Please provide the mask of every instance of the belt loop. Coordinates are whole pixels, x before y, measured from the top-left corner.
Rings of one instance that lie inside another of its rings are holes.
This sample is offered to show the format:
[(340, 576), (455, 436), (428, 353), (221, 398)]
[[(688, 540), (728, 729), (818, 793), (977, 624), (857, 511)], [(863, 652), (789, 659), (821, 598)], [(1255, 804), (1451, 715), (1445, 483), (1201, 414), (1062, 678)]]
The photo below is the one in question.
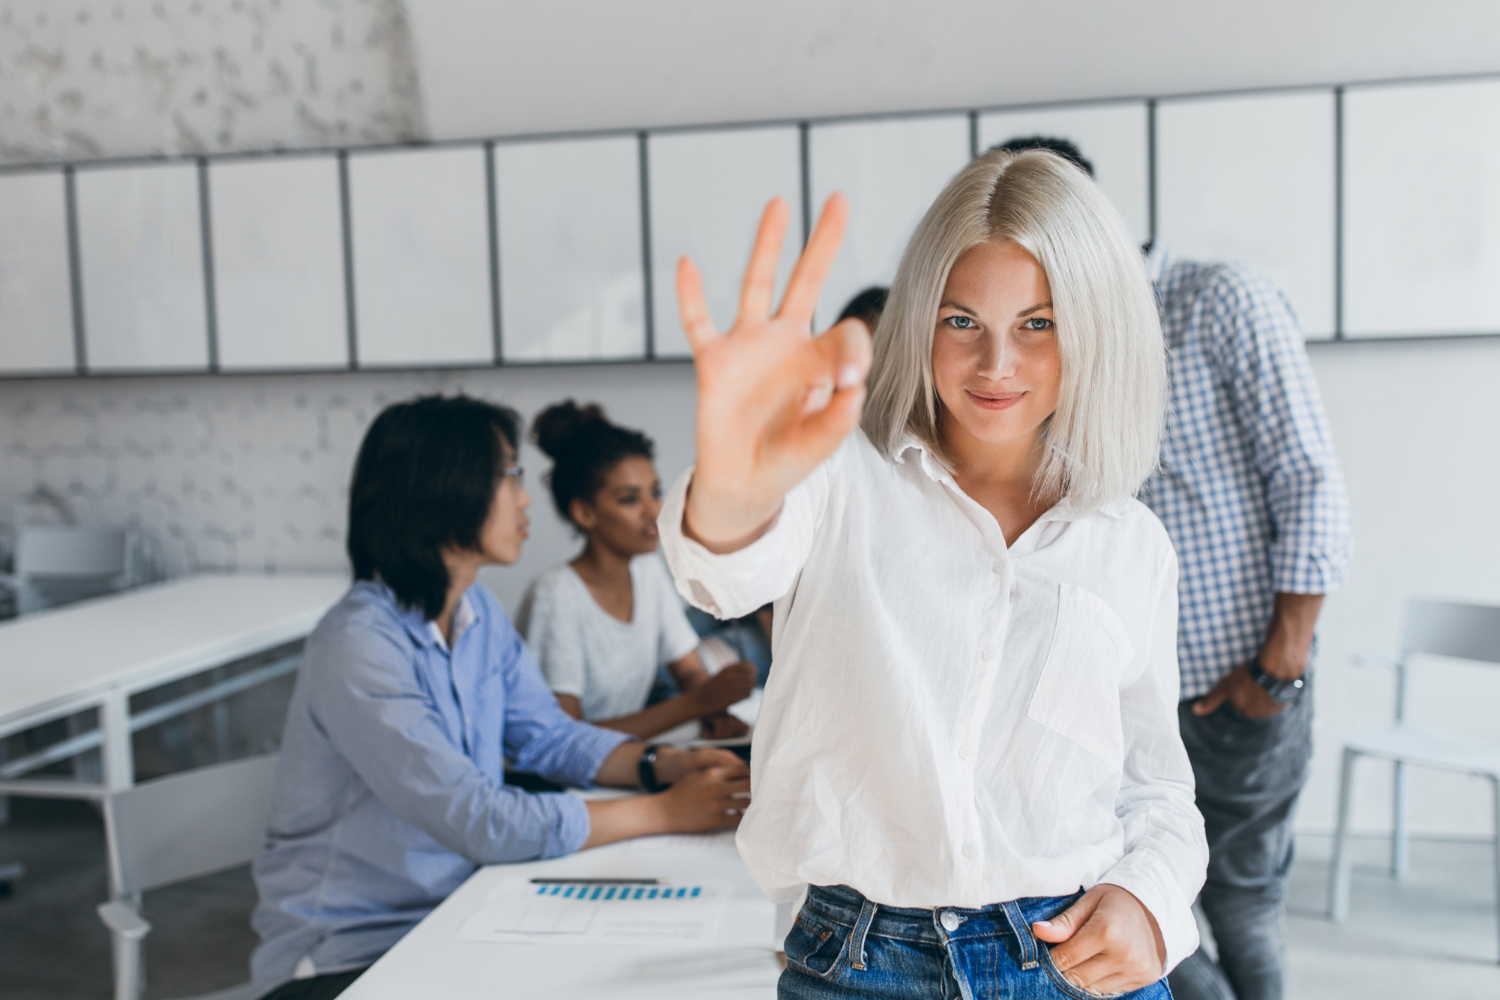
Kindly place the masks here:
[(1037, 942), (1016, 900), (1002, 903), (1002, 909), (1019, 944), (1021, 952), (1021, 969), (1026, 970), (1036, 969), (1040, 963), (1037, 948)]
[(866, 971), (865, 956), (865, 945), (868, 932), (879, 906), (867, 898), (863, 898), (862, 906), (849, 940), (851, 967), (857, 971)]

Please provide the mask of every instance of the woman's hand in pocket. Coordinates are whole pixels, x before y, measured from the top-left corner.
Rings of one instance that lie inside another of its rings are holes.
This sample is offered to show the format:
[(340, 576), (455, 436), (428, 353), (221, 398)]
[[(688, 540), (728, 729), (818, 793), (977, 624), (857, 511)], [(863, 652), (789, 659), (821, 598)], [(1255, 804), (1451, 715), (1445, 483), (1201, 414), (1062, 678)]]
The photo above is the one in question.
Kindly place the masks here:
[(1053, 919), (1033, 924), (1033, 932), (1039, 941), (1054, 945), (1050, 950), (1053, 964), (1076, 987), (1102, 995), (1138, 990), (1159, 980), (1163, 975), (1166, 955), (1164, 939), (1154, 918), (1133, 894), (1119, 886), (1102, 883), (1087, 891), (1077, 902)]

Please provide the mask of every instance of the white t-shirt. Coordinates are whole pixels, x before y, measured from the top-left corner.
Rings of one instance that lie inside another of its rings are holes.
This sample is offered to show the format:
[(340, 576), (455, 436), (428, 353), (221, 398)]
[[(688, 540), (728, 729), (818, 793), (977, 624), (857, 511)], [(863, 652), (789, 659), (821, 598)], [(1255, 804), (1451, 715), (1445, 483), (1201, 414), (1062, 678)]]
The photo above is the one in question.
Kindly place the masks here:
[(698, 640), (663, 562), (654, 554), (634, 558), (630, 567), (634, 596), (632, 620), (624, 623), (601, 608), (573, 568), (565, 564), (541, 574), (528, 588), (517, 617), (518, 627), (553, 692), (579, 697), (585, 720), (609, 719), (643, 710), (659, 666), (677, 661), (697, 647)]

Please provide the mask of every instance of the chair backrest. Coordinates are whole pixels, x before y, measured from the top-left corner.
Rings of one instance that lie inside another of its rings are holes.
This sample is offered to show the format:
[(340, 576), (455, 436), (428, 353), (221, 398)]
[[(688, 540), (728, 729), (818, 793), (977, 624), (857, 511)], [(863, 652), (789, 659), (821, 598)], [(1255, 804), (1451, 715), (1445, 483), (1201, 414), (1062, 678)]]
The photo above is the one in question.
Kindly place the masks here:
[(23, 525), (17, 531), (15, 558), (15, 574), (21, 577), (100, 577), (115, 576), (125, 572), (127, 563), (127, 546), (126, 531), (119, 529), (84, 527), (69, 525)]
[(1404, 653), (1422, 653), (1500, 664), (1500, 607), (1428, 600), (1411, 600), (1408, 605), (1405, 628)]
[(117, 897), (177, 882), (243, 864), (255, 858), (264, 844), (274, 788), (278, 753), (193, 770), (157, 779), (110, 796), (105, 807), (113, 895)]

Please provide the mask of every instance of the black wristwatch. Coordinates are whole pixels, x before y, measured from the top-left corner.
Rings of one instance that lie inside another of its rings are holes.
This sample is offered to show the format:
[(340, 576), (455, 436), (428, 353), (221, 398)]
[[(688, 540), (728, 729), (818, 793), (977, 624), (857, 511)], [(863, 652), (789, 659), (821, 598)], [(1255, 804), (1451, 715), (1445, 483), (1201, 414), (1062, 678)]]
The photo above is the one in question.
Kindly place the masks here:
[(1259, 662), (1258, 657), (1254, 657), (1248, 662), (1247, 669), (1252, 680), (1265, 691), (1275, 701), (1281, 704), (1290, 704), (1300, 697), (1305, 687), (1304, 679), (1300, 677), (1290, 680), (1279, 679), (1269, 674)]
[(654, 793), (663, 791), (670, 787), (670, 783), (664, 783), (658, 780), (655, 769), (655, 765), (658, 753), (662, 748), (662, 744), (650, 744), (642, 752), (638, 761), (638, 774), (641, 785), (649, 792)]

